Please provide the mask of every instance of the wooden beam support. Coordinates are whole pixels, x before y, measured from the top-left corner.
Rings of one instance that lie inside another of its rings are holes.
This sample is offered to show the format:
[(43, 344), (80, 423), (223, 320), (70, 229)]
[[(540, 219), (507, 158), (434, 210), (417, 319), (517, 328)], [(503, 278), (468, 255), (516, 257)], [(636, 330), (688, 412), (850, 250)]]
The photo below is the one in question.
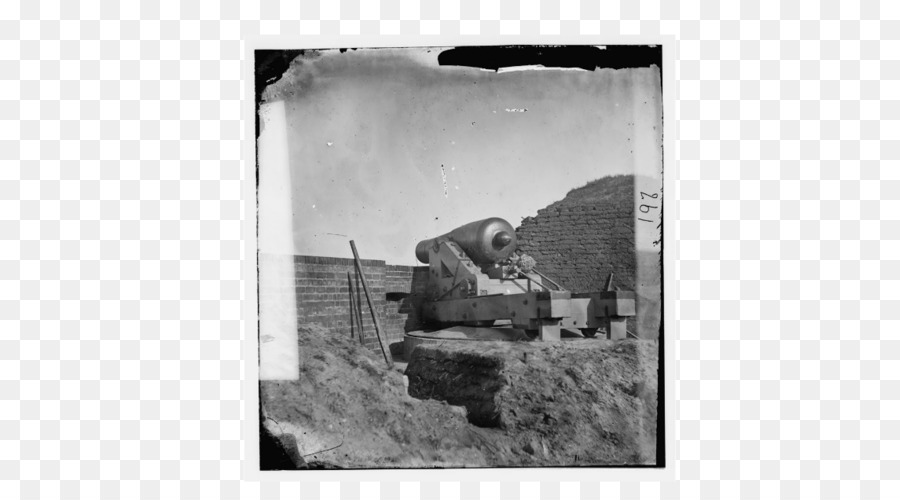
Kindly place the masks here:
[(371, 297), (367, 282), (357, 250), (355, 243), (352, 239), (350, 244), (354, 258), (356, 268), (361, 278), (362, 285), (373, 320), (378, 341), (386, 362), (389, 368), (393, 368), (393, 362), (390, 351), (381, 335), (380, 323)]

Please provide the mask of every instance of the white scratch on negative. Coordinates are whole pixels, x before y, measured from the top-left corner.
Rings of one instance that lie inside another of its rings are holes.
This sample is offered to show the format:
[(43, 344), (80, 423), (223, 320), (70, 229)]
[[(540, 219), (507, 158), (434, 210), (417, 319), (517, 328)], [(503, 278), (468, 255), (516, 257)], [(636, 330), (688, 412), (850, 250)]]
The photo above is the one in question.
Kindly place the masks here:
[(593, 70), (589, 70), (579, 67), (546, 67), (542, 65), (521, 65), (519, 66), (513, 66), (498, 68), (497, 73), (504, 73), (524, 71), (577, 71), (590, 72)]
[(443, 164), (441, 164), (441, 170), (442, 178), (444, 193), (445, 198), (449, 197), (449, 193), (446, 176), (445, 169)]

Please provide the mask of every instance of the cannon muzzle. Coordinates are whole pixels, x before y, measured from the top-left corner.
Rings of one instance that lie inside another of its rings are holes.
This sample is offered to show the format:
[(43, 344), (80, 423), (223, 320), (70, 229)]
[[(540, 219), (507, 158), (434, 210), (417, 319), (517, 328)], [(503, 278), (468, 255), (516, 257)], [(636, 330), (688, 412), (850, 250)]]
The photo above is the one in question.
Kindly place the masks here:
[(493, 217), (486, 219), (469, 223), (438, 237), (420, 241), (416, 246), (416, 256), (421, 263), (428, 263), (430, 251), (443, 241), (451, 241), (460, 246), (467, 255), (476, 264), (482, 267), (507, 259), (517, 248), (515, 229), (504, 219)]

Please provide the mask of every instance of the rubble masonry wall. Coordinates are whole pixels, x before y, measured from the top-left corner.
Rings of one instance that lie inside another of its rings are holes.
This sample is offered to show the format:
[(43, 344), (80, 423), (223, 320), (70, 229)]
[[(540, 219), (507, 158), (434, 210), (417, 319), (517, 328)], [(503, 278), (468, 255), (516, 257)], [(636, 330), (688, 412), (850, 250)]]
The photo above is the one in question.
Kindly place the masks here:
[(614, 284), (625, 290), (635, 290), (636, 257), (634, 241), (634, 204), (627, 198), (627, 203), (605, 203), (592, 206), (555, 208), (549, 207), (538, 211), (537, 216), (525, 218), (516, 232), (520, 250), (536, 259), (537, 269), (570, 290), (576, 292), (601, 291), (610, 272), (615, 273)]

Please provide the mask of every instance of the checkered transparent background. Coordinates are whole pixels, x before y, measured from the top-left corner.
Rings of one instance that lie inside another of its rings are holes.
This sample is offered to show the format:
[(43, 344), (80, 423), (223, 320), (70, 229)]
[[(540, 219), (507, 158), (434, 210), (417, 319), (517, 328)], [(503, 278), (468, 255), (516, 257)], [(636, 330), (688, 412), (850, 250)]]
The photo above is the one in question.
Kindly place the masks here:
[[(900, 187), (898, 7), (891, 2), (635, 2), (425, 2), (243, 2), (43, 2), (29, 0), (0, 6), (0, 280), (0, 498), (549, 498), (884, 498), (900, 496), (900, 382), (896, 363), (900, 355), (900, 261)], [(250, 180), (240, 152), (246, 138), (241, 101), (250, 91), (240, 72), (245, 39), (256, 36), (297, 34), (590, 35), (676, 36), (675, 93), (676, 138), (666, 173), (678, 179), (665, 207), (678, 219), (668, 248), (680, 260), (673, 271), (678, 351), (676, 399), (679, 471), (677, 484), (592, 482), (439, 482), (333, 482), (257, 483), (240, 481), (242, 456), (243, 286), (244, 235), (242, 185)]]

